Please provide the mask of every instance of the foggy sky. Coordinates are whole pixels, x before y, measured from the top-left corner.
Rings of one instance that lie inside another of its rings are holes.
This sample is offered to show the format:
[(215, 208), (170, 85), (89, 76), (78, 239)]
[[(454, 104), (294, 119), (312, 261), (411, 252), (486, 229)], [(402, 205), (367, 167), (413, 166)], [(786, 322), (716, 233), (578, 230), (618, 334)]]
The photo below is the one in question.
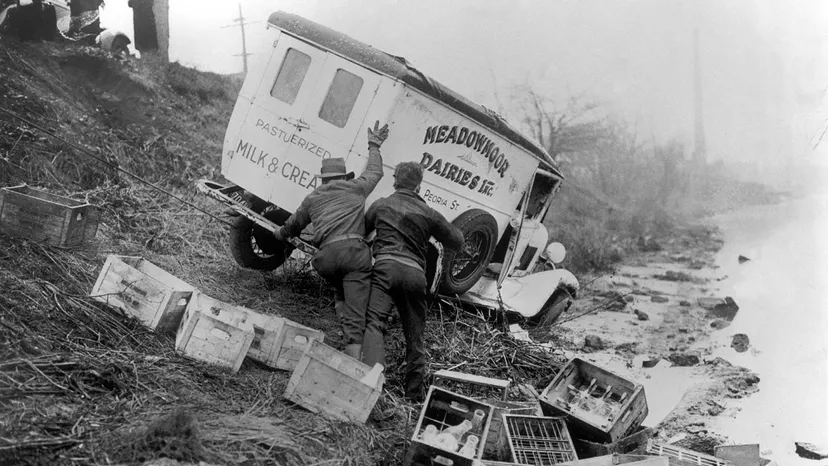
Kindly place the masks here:
[[(693, 147), (693, 29), (699, 29), (705, 124), (710, 159), (778, 161), (789, 158), (828, 161), (828, 135), (816, 154), (808, 149), (828, 120), (828, 101), (824, 94), (828, 81), (828, 2), (759, 0), (697, 1), (640, 0), (636, 1), (594, 0), (553, 1), (541, 0), (498, 1), (458, 0), (450, 2), (434, 0), (387, 1), (371, 0), (324, 1), (320, 0), (241, 0), (246, 19), (260, 22), (247, 26), (248, 50), (257, 53), (269, 12), (280, 10), (300, 15), (396, 55), (404, 56), (420, 70), (480, 104), (503, 111), (515, 121), (510, 98), (517, 86), (527, 86), (562, 103), (569, 96), (581, 93), (632, 124), (645, 137), (663, 141), (675, 138)], [(226, 0), (170, 0), (171, 59), (204, 70), (226, 73), (241, 72), (241, 41), (238, 27), (226, 28), (238, 14), (238, 2)], [(132, 35), (127, 0), (109, 0), (104, 15), (104, 26), (113, 25)]]

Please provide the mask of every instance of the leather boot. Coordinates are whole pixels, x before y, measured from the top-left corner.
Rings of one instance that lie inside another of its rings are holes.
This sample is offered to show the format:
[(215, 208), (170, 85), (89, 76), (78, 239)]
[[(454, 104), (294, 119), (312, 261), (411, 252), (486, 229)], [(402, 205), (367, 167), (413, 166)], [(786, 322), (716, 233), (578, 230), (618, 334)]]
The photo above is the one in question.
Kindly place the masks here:
[(362, 356), (362, 351), (363, 345), (359, 344), (350, 344), (346, 345), (343, 352), (347, 355), (357, 360), (361, 360)]
[(380, 332), (370, 329), (367, 329), (363, 337), (363, 353), (362, 362), (367, 365), (372, 367), (378, 363), (385, 367), (385, 354), (384, 337)]

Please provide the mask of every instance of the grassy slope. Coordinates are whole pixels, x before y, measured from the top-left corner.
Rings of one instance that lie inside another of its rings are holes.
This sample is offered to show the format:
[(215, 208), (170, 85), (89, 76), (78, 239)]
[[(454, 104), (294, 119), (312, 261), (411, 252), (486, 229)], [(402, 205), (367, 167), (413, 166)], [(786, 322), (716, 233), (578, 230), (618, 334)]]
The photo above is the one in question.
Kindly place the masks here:
[[(386, 390), (366, 426), (327, 421), (281, 399), (290, 374), (245, 361), (238, 374), (228, 374), (175, 354), (171, 337), (151, 333), (116, 311), (87, 298), (107, 254), (141, 255), (217, 299), (286, 317), (326, 332), (328, 344), (339, 344), (331, 290), (310, 271), (307, 262), (299, 260), (273, 274), (240, 269), (227, 252), (225, 226), (97, 162), (28, 125), (0, 113), (0, 186), (25, 183), (99, 204), (104, 212), (95, 245), (70, 252), (0, 235), (0, 395), (0, 464), (102, 464), (121, 461), (138, 462), (158, 457), (240, 464), (399, 464), (418, 413), (417, 408), (400, 401), (403, 352), (399, 325), (391, 326)], [(240, 84), (227, 78), (171, 65), (146, 62), (124, 64), (95, 49), (53, 44), (23, 44), (0, 38), (0, 105), (72, 141), (91, 147), (102, 158), (218, 213), (218, 205), (194, 193), (193, 182), (202, 177), (217, 179), (222, 136)], [(543, 388), (559, 361), (509, 338), (477, 318), (443, 305), (427, 329), (432, 370), (460, 365), (463, 370), (522, 381)]]

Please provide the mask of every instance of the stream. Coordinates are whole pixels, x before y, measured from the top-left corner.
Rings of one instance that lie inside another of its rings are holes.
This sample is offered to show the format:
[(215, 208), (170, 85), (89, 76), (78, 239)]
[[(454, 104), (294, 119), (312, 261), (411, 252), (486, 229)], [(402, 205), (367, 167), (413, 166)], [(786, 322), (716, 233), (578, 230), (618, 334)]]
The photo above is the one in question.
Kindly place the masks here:
[[(711, 428), (729, 438), (732, 444), (759, 443), (764, 457), (776, 460), (779, 465), (818, 465), (822, 462), (800, 458), (795, 453), (794, 441), (824, 444), (828, 441), (828, 274), (828, 191), (820, 193), (776, 205), (752, 207), (717, 216), (714, 221), (722, 228), (725, 244), (718, 256), (719, 273), (728, 277), (720, 283), (721, 296), (732, 296), (741, 308), (731, 325), (714, 333), (712, 337), (718, 345), (717, 355), (757, 373), (761, 379), (759, 392), (734, 404), (741, 408), (735, 418), (719, 417)], [(736, 332), (748, 335), (751, 346), (747, 352), (738, 353), (730, 347), (731, 338)], [(749, 261), (739, 264), (739, 254), (748, 257)]]

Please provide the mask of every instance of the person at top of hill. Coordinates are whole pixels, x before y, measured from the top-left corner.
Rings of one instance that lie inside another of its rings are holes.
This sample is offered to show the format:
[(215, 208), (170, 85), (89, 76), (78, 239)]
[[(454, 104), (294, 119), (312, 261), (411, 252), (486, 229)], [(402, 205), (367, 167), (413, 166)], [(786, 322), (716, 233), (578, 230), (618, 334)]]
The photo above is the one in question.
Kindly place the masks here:
[(370, 250), (365, 241), (365, 201), (383, 176), (383, 168), (380, 148), (390, 132), (387, 124), (380, 128), (378, 120), (372, 129), (368, 127), (368, 161), (364, 172), (354, 180), (354, 172), (346, 172), (345, 160), (341, 158), (323, 159), (320, 174), (322, 184), (307, 196), (295, 212), (274, 235), (279, 240), (299, 236), (303, 229), (312, 223), (314, 228), (314, 242), (318, 249), (312, 260), (312, 265), (322, 277), (335, 287), (335, 309), (341, 323), (345, 340), (345, 353), (357, 359), (361, 357), (362, 343), (365, 326), (365, 315), (370, 292), (372, 263)]
[(397, 166), (394, 175), (394, 193), (373, 203), (366, 214), (366, 231), (377, 230), (372, 250), (375, 257), (370, 299), (367, 309), (363, 362), (371, 366), (377, 363), (385, 365), (385, 353), (384, 340), (387, 319), (393, 301), (399, 313), (406, 341), (406, 365), (405, 396), (415, 402), (422, 401), (425, 391), (424, 381), (426, 368), (425, 362), (424, 335), (428, 295), (425, 268), (429, 238), (433, 237), (447, 249), (446, 253), (460, 248), (464, 242), (464, 235), (441, 214), (432, 208), (418, 195), (423, 177), (423, 166), (415, 162), (403, 162)]

